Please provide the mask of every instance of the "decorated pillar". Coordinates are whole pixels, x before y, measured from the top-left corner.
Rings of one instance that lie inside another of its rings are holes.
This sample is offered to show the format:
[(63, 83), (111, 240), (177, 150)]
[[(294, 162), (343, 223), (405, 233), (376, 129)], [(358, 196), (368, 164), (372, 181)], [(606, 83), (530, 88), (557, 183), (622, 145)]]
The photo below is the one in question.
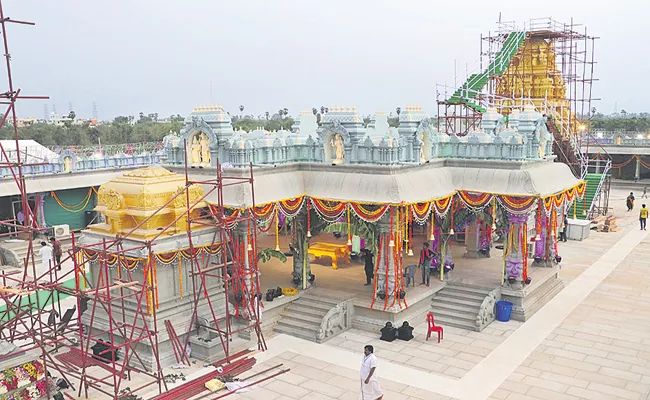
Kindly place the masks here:
[(514, 289), (521, 289), (528, 276), (528, 235), (527, 230), (528, 212), (521, 214), (509, 214), (508, 217), (509, 226), (504, 247), (504, 285)]
[(382, 305), (384, 310), (398, 307), (401, 308), (405, 293), (402, 289), (403, 275), (401, 267), (401, 248), (402, 238), (399, 233), (400, 219), (400, 211), (399, 207), (391, 207), (388, 213), (379, 220), (377, 222), (379, 233), (379, 244), (375, 270), (375, 293), (380, 305)]
[(558, 223), (558, 214), (554, 207), (548, 214), (542, 204), (543, 200), (540, 200), (540, 205), (538, 208), (538, 213), (536, 223), (535, 250), (534, 251), (534, 265), (540, 267), (554, 267), (559, 261), (556, 257), (557, 235)]

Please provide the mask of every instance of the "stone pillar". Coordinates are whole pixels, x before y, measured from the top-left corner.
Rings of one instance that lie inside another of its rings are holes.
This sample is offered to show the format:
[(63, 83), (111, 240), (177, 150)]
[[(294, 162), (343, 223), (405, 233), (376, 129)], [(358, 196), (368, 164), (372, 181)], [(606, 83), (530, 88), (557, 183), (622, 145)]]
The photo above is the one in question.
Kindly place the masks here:
[(506, 241), (504, 245), (504, 285), (514, 289), (521, 289), (523, 286), (523, 269), (525, 261), (523, 251), (527, 247), (527, 243), (521, 243), (520, 238), (521, 231), (528, 220), (528, 214), (520, 215), (509, 214), (508, 220), (510, 225), (506, 237)]
[(378, 263), (376, 268), (377, 274), (375, 278), (377, 283), (377, 292), (378, 298), (380, 293), (384, 293), (386, 296), (390, 297), (394, 295), (396, 289), (395, 274), (395, 253), (397, 248), (395, 242), (391, 243), (389, 218), (386, 214), (381, 220), (377, 222), (380, 234), (380, 252), (377, 256)]
[[(490, 248), (491, 238), (487, 238), (489, 231), (488, 227), (481, 221), (477, 219), (465, 228), (465, 238), (466, 252), (463, 257), (470, 258), (490, 258)], [(485, 243), (482, 243), (485, 235)]]
[[(311, 272), (309, 258), (307, 253), (311, 236), (308, 232), (307, 215), (307, 207), (303, 207), (293, 221), (296, 225), (296, 233), (292, 240), (291, 248), (293, 253), (293, 266), (292, 277), (293, 283), (297, 285), (299, 289), (308, 289), (311, 285)], [(310, 210), (312, 221), (317, 217), (315, 211)]]
[(601, 172), (601, 162), (600, 158), (596, 158), (596, 169), (595, 173), (598, 174), (602, 173)]
[(466, 253), (463, 255), (467, 258), (480, 258), (479, 250), (481, 245), (480, 240), (481, 235), (480, 234), (480, 225), (476, 219), (466, 227), (465, 232), (465, 237)]
[(635, 176), (634, 174), (635, 180), (639, 180), (640, 178), (641, 168), (641, 164), (639, 159), (637, 158), (635, 161)]
[[(242, 246), (243, 243), (244, 252), (242, 263), (243, 271), (240, 273), (244, 276), (242, 284), (245, 284), (247, 289), (251, 290), (251, 283), (252, 279), (250, 275), (251, 267), (249, 258), (252, 256), (252, 248), (249, 248), (249, 238), (248, 225), (243, 223), (239, 223), (233, 230), (233, 239)], [(242, 249), (234, 249), (236, 253)], [(252, 290), (255, 290), (254, 286)]]

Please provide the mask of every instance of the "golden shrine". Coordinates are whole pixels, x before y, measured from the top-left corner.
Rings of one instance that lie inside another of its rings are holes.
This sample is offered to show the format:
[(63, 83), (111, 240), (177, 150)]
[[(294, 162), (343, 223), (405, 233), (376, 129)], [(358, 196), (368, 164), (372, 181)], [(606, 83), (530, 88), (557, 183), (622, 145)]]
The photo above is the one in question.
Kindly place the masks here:
[(501, 105), (498, 111), (504, 115), (510, 113), (510, 107), (519, 107), (521, 102), (516, 100), (529, 99), (540, 110), (546, 110), (554, 119), (567, 121), (571, 118), (570, 103), (567, 97), (567, 87), (557, 66), (556, 61), (555, 41), (546, 35), (531, 33), (525, 40), (523, 44), (514, 56), (509, 66), (500, 79), (496, 89), (497, 96), (505, 98), (496, 102)]
[[(167, 170), (159, 166), (152, 166), (131, 171), (100, 186), (98, 193), (98, 206), (94, 209), (105, 216), (106, 222), (88, 226), (93, 231), (119, 235), (130, 233), (130, 237), (149, 239), (158, 235), (163, 228), (173, 224), (165, 233), (169, 235), (187, 231), (186, 203), (188, 198), (185, 192), (185, 177)], [(209, 206), (203, 201), (197, 202), (204, 194), (202, 185), (190, 185), (189, 190), (189, 199), (192, 204), (196, 203), (191, 212), (192, 218), (199, 218), (202, 208)], [(200, 230), (199, 225), (191, 227)], [(178, 195), (170, 202), (177, 193)]]

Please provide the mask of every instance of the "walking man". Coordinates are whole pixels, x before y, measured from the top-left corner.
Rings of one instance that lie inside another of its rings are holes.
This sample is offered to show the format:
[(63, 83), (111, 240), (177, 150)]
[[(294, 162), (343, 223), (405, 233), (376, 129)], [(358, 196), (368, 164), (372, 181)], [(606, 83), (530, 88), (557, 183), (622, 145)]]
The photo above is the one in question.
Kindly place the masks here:
[(378, 382), (376, 373), (377, 361), (376, 357), (373, 353), (374, 349), (372, 345), (366, 345), (364, 348), (364, 354), (360, 371), (361, 389), (361, 393), (360, 400), (383, 400), (383, 393)]
[(374, 264), (373, 255), (371, 251), (367, 249), (363, 249), (365, 265), (364, 267), (366, 278), (366, 283), (363, 285), (366, 286), (370, 285), (372, 280), (374, 276)]
[(627, 198), (626, 200), (626, 204), (629, 212), (630, 211), (632, 210), (634, 206), (634, 201), (635, 199), (632, 191), (630, 194)]
[(42, 259), (42, 265), (44, 270), (42, 272), (44, 273), (50, 269), (52, 262), (52, 255), (53, 251), (52, 247), (48, 245), (45, 241), (41, 241), (41, 248), (39, 251), (40, 255)]
[(647, 195), (647, 186), (644, 186), (643, 192), (641, 198), (648, 198)]
[(640, 219), (640, 229), (642, 230), (646, 230), (646, 223), (648, 216), (648, 209), (647, 209), (645, 204), (642, 204), (642, 208), (640, 210), (639, 221)]
[(57, 270), (61, 270), (61, 259), (62, 253), (61, 242), (54, 237), (50, 237), (49, 240), (51, 244), (53, 249), (53, 253), (56, 263), (56, 268)]
[(430, 286), (430, 272), (431, 264), (435, 254), (430, 248), (429, 250), (430, 242), (424, 242), (423, 247), (420, 253), (419, 267), (422, 269), (422, 284), (426, 284), (426, 286)]

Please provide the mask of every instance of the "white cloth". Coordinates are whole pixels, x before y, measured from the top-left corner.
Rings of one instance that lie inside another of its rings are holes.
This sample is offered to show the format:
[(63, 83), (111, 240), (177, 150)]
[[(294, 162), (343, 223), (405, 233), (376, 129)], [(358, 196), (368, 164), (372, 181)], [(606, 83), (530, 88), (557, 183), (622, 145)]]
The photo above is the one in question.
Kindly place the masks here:
[[(379, 398), (383, 395), (377, 377), (376, 366), (377, 368), (377, 357), (373, 354), (371, 354), (362, 358), (362, 364), (360, 370), (360, 377), (361, 389), (360, 400), (375, 400)], [(364, 383), (372, 368), (375, 368), (375, 371), (369, 380), (368, 384)]]
[(52, 260), (53, 248), (49, 245), (44, 245), (46, 246), (42, 246), (39, 252), (42, 259), (42, 265), (45, 270), (43, 273), (49, 270), (53, 265)]

